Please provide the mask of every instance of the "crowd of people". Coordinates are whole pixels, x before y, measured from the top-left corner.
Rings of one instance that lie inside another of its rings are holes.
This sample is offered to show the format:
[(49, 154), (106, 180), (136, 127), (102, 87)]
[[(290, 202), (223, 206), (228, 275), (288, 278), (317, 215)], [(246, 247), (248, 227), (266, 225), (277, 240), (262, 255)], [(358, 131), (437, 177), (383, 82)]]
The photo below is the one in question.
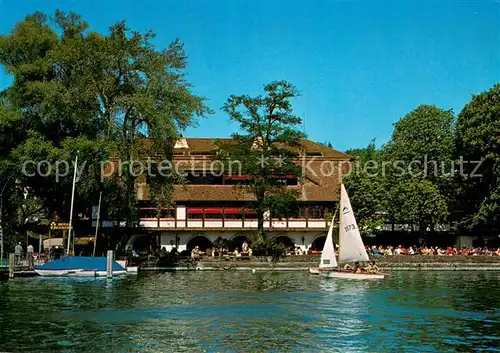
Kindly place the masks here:
[(459, 248), (455, 247), (448, 247), (416, 246), (404, 247), (400, 245), (396, 247), (390, 246), (374, 246), (366, 246), (367, 253), (371, 256), (381, 256), (404, 255), (426, 255), (449, 256), (455, 255), (468, 256), (500, 256), (500, 248), (494, 249), (490, 249), (487, 247), (463, 247)]
[[(439, 256), (450, 256), (454, 255), (467, 256), (500, 256), (500, 248), (493, 249), (486, 247), (449, 247), (427, 246), (426, 245), (405, 247), (401, 245), (395, 246), (378, 246), (374, 245), (365, 247), (369, 257), (403, 255), (416, 255)], [(244, 241), (241, 246), (241, 252), (237, 246), (232, 252), (229, 248), (217, 249), (213, 248), (207, 253), (196, 246), (189, 252), (186, 255), (190, 254), (192, 259), (196, 260), (206, 255), (214, 257), (220, 252), (226, 256), (236, 257), (234, 258), (253, 256), (253, 251), (248, 242)], [(320, 255), (322, 250), (305, 250), (298, 246), (296, 246), (287, 250), (286, 255)], [(160, 252), (160, 257), (164, 257), (169, 254), (174, 255), (178, 254), (175, 248), (169, 253), (163, 246)], [(338, 254), (338, 245), (335, 244), (336, 253)]]
[[(244, 241), (241, 246), (241, 250), (240, 252), (237, 246), (232, 253), (227, 248), (217, 249), (212, 249), (211, 257), (215, 257), (216, 252), (219, 252), (227, 256), (231, 256), (237, 258), (248, 256), (248, 257), (252, 256), (253, 252), (248, 242)], [(191, 259), (196, 260), (207, 254), (201, 250), (200, 250), (199, 246), (195, 246), (191, 251)]]
[[(476, 247), (449, 247), (427, 246), (424, 245), (420, 246), (413, 246), (405, 247), (401, 245), (395, 246), (384, 246), (380, 245), (378, 246), (374, 245), (372, 246), (365, 246), (368, 255), (373, 257), (382, 256), (405, 255), (452, 256), (452, 255), (469, 256), (500, 256), (500, 248)], [(286, 255), (320, 255), (322, 250), (308, 250), (307, 252), (302, 250), (297, 246), (293, 251), (289, 251)], [(336, 253), (338, 254), (338, 245), (335, 244)]]
[(372, 261), (363, 266), (358, 262), (355, 263), (354, 267), (353, 267), (349, 264), (345, 264), (343, 268), (346, 271), (351, 271), (358, 274), (363, 273), (375, 274), (380, 273), (380, 270), (376, 264), (375, 261)]

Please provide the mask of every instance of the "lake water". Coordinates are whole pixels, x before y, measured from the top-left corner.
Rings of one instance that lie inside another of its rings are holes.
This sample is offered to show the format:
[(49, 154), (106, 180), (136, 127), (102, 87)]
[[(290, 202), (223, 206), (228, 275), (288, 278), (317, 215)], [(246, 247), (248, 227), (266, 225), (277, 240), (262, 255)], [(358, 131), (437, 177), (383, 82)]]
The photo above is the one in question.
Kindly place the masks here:
[(267, 272), (201, 272), (157, 273), (121, 279), (50, 279), (44, 278), (18, 279), (0, 282), (0, 351), (118, 352), (429, 352), (500, 352), (500, 273), (494, 272), (398, 272), (382, 281), (354, 281), (326, 279), (300, 272), (275, 273)]

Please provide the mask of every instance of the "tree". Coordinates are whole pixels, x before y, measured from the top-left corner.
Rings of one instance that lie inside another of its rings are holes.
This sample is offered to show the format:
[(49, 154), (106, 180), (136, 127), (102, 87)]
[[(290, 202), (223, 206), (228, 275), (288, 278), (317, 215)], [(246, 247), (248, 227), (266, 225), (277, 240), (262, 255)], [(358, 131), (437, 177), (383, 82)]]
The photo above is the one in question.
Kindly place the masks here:
[[(75, 213), (89, 214), (89, 200), (97, 200), (100, 191), (104, 191), (104, 203), (113, 204), (116, 217), (125, 218), (128, 228), (134, 224), (135, 206), (135, 183), (140, 173), (137, 162), (144, 162), (149, 155), (162, 154), (171, 159), (171, 151), (180, 129), (192, 125), (197, 117), (208, 112), (204, 99), (191, 93), (191, 87), (185, 78), (187, 59), (180, 41), (176, 40), (165, 50), (158, 50), (150, 43), (154, 36), (151, 32), (141, 33), (130, 31), (123, 21), (111, 27), (107, 36), (89, 30), (89, 25), (76, 14), (57, 11), (53, 20), (38, 12), (17, 23), (9, 35), (0, 36), (0, 62), (14, 78), (13, 84), (4, 92), (4, 99), (19, 116), (17, 123), (10, 121), (17, 116), (7, 117), (0, 114), (0, 125), (9, 124), (14, 127), (11, 134), (2, 136), (10, 143), (1, 147), (19, 171), (25, 161), (47, 161), (46, 167), (55, 167), (59, 160), (72, 163), (77, 153), (85, 170), (78, 182)], [(68, 214), (73, 172), (59, 180), (53, 173), (45, 177), (38, 174), (32, 177), (21, 176), (18, 181), (32, 190), (34, 195), (43, 201), (48, 214)], [(121, 172), (101, 182), (101, 163), (112, 156), (118, 157), (125, 165)], [(171, 183), (162, 179), (156, 190), (171, 188)], [(158, 192), (154, 195), (169, 196), (168, 192)]]
[[(100, 132), (103, 128), (95, 114), (99, 103), (91, 93), (83, 80), (82, 50), (83, 32), (88, 26), (75, 15), (65, 15), (61, 12), (56, 12), (54, 23), (50, 22), (46, 15), (39, 13), (27, 16), (25, 20), (17, 23), (9, 34), (0, 36), (0, 62), (14, 78), (13, 84), (3, 92), (4, 100), (10, 111), (8, 116), (0, 116), (1, 124), (10, 125), (10, 134), (4, 137), (8, 142), (5, 146), (4, 155), (11, 163), (15, 176), (15, 184), (20, 191), (29, 190), (28, 197), (40, 202), (45, 214), (49, 218), (56, 215), (68, 218), (72, 178), (72, 161), (79, 150), (81, 166), (88, 156), (87, 164), (99, 167), (99, 161), (108, 159), (111, 143), (100, 140)], [(92, 185), (97, 185), (98, 177), (93, 181), (87, 173), (83, 173), (79, 181), (76, 200), (87, 200), (75, 203), (75, 214), (87, 211), (89, 207), (88, 199), (94, 192)], [(63, 168), (57, 176), (54, 170), (58, 164)], [(18, 209), (27, 202), (20, 203), (10, 205)], [(42, 162), (43, 168), (37, 170), (36, 163)], [(7, 211), (15, 213), (15, 208)]]
[(216, 251), (218, 254), (218, 255), (220, 259), (224, 251), (224, 249), (228, 249), (229, 247), (229, 241), (230, 240), (219, 237), (213, 242), (213, 246)]
[[(120, 176), (120, 182), (124, 187), (126, 224), (130, 227), (134, 225), (136, 199), (135, 188), (137, 178), (141, 176), (140, 165), (144, 165), (151, 154), (160, 154), (171, 160), (173, 146), (179, 135), (178, 130), (194, 124), (196, 116), (201, 116), (210, 111), (204, 104), (204, 99), (191, 93), (189, 83), (185, 80), (187, 60), (182, 43), (178, 40), (172, 42), (167, 50), (157, 51), (150, 42), (154, 35), (150, 32), (142, 34), (128, 30), (123, 22), (111, 26), (109, 36), (105, 37), (94, 33), (88, 36), (86, 45), (92, 55), (86, 57), (88, 70), (88, 84), (94, 91), (99, 102), (98, 117), (107, 126), (106, 133), (115, 142), (117, 155), (122, 161), (129, 163)], [(157, 196), (163, 203), (169, 196), (173, 180), (159, 177), (149, 179), (154, 184), (152, 196)], [(145, 144), (145, 137), (149, 137), (151, 143)]]
[(485, 232), (494, 232), (498, 234), (500, 221), (500, 84), (496, 84), (489, 90), (473, 96), (471, 100), (458, 115), (456, 131), (457, 157), (462, 162), (460, 170), (462, 174), (459, 180), (460, 187), (457, 208), (463, 212), (460, 221), (460, 228)]
[(299, 195), (297, 190), (288, 188), (281, 183), (279, 177), (290, 174), (300, 176), (300, 167), (293, 161), (296, 154), (295, 149), (300, 148), (304, 134), (298, 130), (302, 120), (293, 114), (291, 100), (299, 95), (297, 90), (291, 83), (284, 81), (275, 81), (264, 86), (265, 95), (253, 97), (247, 95), (231, 96), (227, 101), (222, 109), (228, 114), (231, 120), (236, 122), (240, 125), (241, 133), (234, 133), (229, 143), (218, 143), (218, 158), (229, 163), (233, 161), (239, 161), (242, 167), (241, 172), (248, 177), (248, 183), (237, 186), (253, 196), (254, 200), (251, 207), (257, 211), (258, 229), (253, 246), (254, 250), (261, 249), (268, 255), (276, 249), (274, 237), (269, 237), (264, 228), (264, 220), (267, 215), (277, 218), (285, 216), (289, 212)]
[(387, 192), (387, 211), (392, 221), (409, 222), (419, 225), (419, 232), (425, 232), (429, 227), (432, 231), (436, 224), (446, 222), (450, 206), (447, 201), (453, 196), (454, 190), (453, 166), (455, 152), (454, 139), (454, 117), (452, 111), (445, 111), (434, 106), (422, 105), (406, 115), (396, 123), (391, 139), (383, 148), (383, 159), (386, 163), (387, 168), (381, 168), (385, 175), (385, 188)]
[(371, 173), (371, 164), (378, 165), (382, 164), (381, 151), (376, 148), (375, 143), (373, 139), (366, 148), (349, 150), (345, 152), (352, 156), (355, 166), (352, 172), (344, 178), (344, 182), (348, 191), (353, 207), (356, 212), (356, 216), (359, 226), (364, 232), (374, 234), (386, 223), (386, 211), (387, 207), (386, 203), (385, 182), (383, 173), (379, 172)]

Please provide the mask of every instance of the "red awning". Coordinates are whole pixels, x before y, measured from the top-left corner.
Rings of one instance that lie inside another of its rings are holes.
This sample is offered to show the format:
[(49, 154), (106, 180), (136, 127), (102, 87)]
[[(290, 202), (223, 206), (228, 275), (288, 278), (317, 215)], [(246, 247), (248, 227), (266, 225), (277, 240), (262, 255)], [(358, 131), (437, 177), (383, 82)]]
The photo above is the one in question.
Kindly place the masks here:
[[(250, 179), (248, 175), (224, 175), (224, 180), (237, 180), (235, 181), (242, 180), (248, 180)], [(298, 178), (294, 175), (272, 175), (267, 177), (270, 177), (268, 178), (285, 179), (291, 179)]]
[[(256, 213), (256, 211), (252, 209), (237, 207), (228, 207), (224, 208), (220, 207), (208, 207), (206, 208), (205, 209), (205, 214), (222, 214), (224, 209), (224, 214), (238, 214), (243, 212), (246, 214), (252, 214)], [(191, 207), (187, 209), (187, 213), (190, 214), (203, 214), (203, 209), (202, 207), (196, 208)]]
[(256, 213), (256, 211), (251, 209), (238, 207), (227, 207), (224, 209), (224, 213), (227, 214), (240, 214), (244, 212), (245, 214)]
[(224, 180), (247, 180), (249, 179), (248, 175), (224, 175)]
[(220, 207), (209, 207), (205, 208), (205, 214), (222, 214), (222, 208)]
[(293, 179), (297, 177), (293, 175), (271, 175), (273, 176), (269, 176), (269, 178), (284, 179)]

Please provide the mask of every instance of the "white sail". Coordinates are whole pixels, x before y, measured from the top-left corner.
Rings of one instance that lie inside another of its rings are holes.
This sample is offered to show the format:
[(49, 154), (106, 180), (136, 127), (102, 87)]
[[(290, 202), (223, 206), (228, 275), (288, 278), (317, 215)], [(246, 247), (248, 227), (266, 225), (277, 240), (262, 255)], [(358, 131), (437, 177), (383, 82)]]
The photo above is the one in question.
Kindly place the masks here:
[(334, 219), (332, 219), (328, 233), (325, 242), (321, 255), (321, 259), (320, 261), (319, 268), (333, 268), (337, 267), (337, 264), (333, 242), (333, 235)]
[(339, 234), (340, 242), (339, 257), (339, 262), (348, 262), (369, 261), (369, 258), (364, 246), (350, 202), (347, 192), (343, 184), (341, 186), (340, 213), (340, 227)]

